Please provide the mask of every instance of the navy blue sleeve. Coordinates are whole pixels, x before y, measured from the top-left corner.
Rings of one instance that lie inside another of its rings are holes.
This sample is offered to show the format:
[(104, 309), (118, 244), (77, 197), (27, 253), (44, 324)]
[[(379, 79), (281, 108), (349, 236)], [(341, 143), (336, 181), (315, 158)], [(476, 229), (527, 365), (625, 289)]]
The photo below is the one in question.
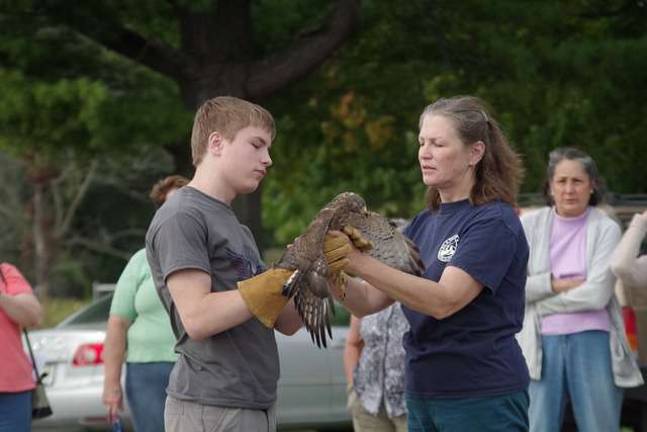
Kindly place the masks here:
[(486, 287), (494, 294), (505, 276), (516, 252), (517, 245), (515, 237), (508, 226), (501, 220), (494, 217), (482, 220), (478, 220), (468, 226), (461, 236), (456, 251), (449, 264), (465, 271), (473, 278)]

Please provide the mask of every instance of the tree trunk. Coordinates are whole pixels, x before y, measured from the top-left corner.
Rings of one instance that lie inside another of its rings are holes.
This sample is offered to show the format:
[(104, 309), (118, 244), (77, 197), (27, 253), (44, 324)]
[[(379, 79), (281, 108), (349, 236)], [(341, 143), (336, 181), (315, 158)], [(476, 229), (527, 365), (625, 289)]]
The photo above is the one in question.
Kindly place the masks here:
[[(189, 2), (169, 2), (180, 31), (180, 48), (175, 48), (156, 38), (148, 38), (116, 19), (110, 14), (97, 14), (95, 9), (84, 7), (64, 8), (62, 1), (44, 2), (41, 12), (68, 26), (101, 45), (166, 76), (178, 83), (186, 107), (193, 111), (207, 99), (220, 95), (231, 95), (257, 102), (266, 100), (287, 86), (307, 76), (318, 67), (349, 38), (359, 23), (361, 0), (337, 0), (332, 3), (330, 11), (316, 30), (305, 26), (289, 46), (279, 50), (264, 52), (261, 41), (255, 41), (250, 0), (216, 0), (203, 3), (203, 7), (191, 7)], [(262, 242), (260, 189), (248, 196), (239, 198), (234, 206), (241, 221), (251, 229), (258, 242)], [(177, 158), (183, 151), (173, 151), (180, 172), (186, 172), (186, 162)], [(110, 6), (101, 4), (109, 11)]]
[(46, 207), (45, 191), (44, 182), (36, 181), (33, 185), (33, 198), (32, 196), (33, 214), (32, 227), (34, 253), (35, 290), (41, 302), (45, 302), (47, 298), (49, 289), (50, 257), (51, 257), (51, 236), (48, 227), (49, 225)]

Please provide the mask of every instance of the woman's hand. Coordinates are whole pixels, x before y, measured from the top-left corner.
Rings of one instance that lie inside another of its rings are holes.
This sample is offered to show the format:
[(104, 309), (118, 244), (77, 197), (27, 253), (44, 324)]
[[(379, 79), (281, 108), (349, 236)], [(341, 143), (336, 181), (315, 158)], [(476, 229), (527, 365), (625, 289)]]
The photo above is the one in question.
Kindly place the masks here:
[(123, 409), (123, 394), (122, 389), (120, 383), (112, 383), (104, 382), (104, 388), (102, 398), (102, 402), (106, 407), (108, 411), (108, 419), (111, 423), (117, 418), (119, 414)]
[(111, 422), (115, 420), (118, 414), (123, 408), (123, 394), (121, 384), (122, 369), (126, 355), (126, 347), (127, 331), (131, 323), (129, 320), (117, 315), (110, 315), (108, 321), (103, 353), (104, 367), (104, 381), (102, 401), (108, 410), (108, 415)]

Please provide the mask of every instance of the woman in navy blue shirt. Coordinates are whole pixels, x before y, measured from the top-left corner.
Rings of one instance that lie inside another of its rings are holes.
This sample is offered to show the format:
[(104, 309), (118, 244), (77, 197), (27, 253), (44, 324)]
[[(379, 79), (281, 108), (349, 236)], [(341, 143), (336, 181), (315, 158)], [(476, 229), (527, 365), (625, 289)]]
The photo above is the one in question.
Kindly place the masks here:
[(498, 124), (488, 112), (483, 102), (475, 97), (461, 96), (438, 101), (426, 107), (419, 120), (419, 161), (423, 182), (428, 188), (428, 206), (415, 217), (404, 232), (418, 245), (426, 268), (423, 277), (416, 277), (391, 268), (353, 248), (348, 257), (347, 272), (359, 277), (333, 288), (338, 299), (358, 317), (383, 309), (394, 301), (401, 302), (411, 329), (404, 337), (406, 353), (406, 392), (410, 431), (526, 431), (528, 427), (528, 371), (515, 335), (522, 327), (528, 246), (522, 227), (514, 209), (516, 193), (523, 173), (519, 157), (510, 147)]

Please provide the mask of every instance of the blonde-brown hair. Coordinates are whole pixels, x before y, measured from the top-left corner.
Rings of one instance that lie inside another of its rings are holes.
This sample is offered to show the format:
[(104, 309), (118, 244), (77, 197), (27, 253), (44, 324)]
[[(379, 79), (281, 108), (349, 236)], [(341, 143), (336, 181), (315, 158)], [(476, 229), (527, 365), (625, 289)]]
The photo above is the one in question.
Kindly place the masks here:
[(149, 195), (150, 198), (157, 207), (161, 206), (166, 200), (167, 195), (170, 190), (177, 189), (181, 188), (189, 183), (188, 179), (180, 175), (172, 175), (164, 178), (155, 183), (152, 188)]
[[(510, 146), (506, 137), (496, 121), (488, 111), (486, 105), (481, 99), (471, 96), (458, 96), (450, 98), (442, 98), (426, 107), (420, 116), (419, 123), (420, 128), (425, 117), (429, 115), (437, 115), (451, 119), (463, 144), (468, 145), (481, 140), (485, 145), (485, 149), (482, 159), (477, 163), (475, 171), (475, 182), (470, 193), (470, 201), (476, 205), (482, 204), (498, 199), (516, 207), (516, 198), (523, 176), (523, 169), (520, 157)], [(433, 209), (437, 209), (440, 204), (440, 195), (438, 189), (429, 186), (427, 193), (427, 203)]]
[(258, 105), (239, 98), (228, 96), (220, 96), (205, 101), (197, 111), (194, 120), (191, 139), (192, 159), (193, 165), (197, 166), (202, 160), (206, 151), (209, 135), (214, 132), (218, 132), (226, 139), (230, 141), (234, 139), (237, 133), (242, 129), (249, 126), (255, 126), (266, 130), (271, 134), (271, 138), (274, 139), (276, 132), (274, 120), (271, 114), (264, 108)]

